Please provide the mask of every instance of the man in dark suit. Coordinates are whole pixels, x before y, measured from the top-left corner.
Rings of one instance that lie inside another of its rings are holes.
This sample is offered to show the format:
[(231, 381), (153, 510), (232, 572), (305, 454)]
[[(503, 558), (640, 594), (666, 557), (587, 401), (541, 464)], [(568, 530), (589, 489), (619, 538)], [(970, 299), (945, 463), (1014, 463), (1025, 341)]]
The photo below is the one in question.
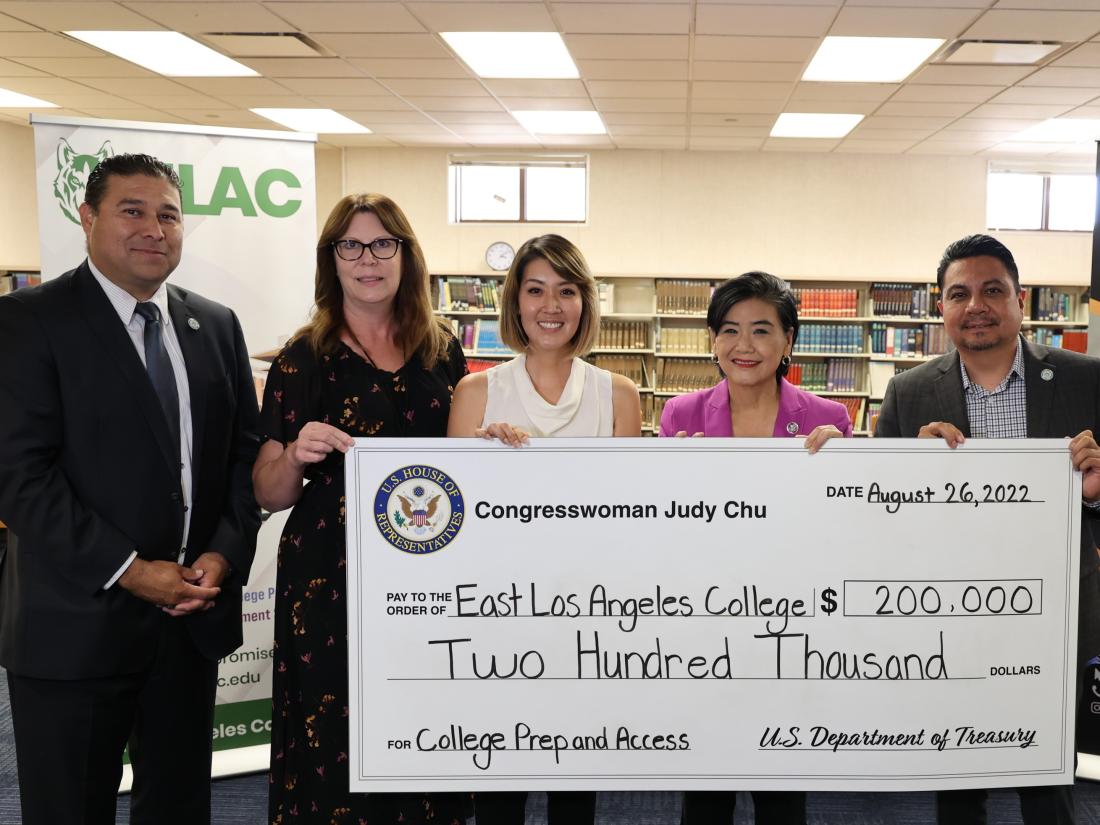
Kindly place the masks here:
[(145, 155), (118, 155), (104, 160), (90, 175), (80, 213), (90, 255), (83, 264), (53, 281), (0, 298), (0, 516), (10, 528), (10, 547), (0, 563), (0, 664), (8, 671), (24, 825), (113, 824), (123, 748), (129, 742), (134, 774), (132, 823), (209, 823), (212, 720), (218, 661), (241, 644), (241, 589), (251, 566), (259, 517), (249, 477), (256, 450), (257, 405), (244, 340), (236, 317), (229, 309), (165, 282), (180, 260), (183, 239), (179, 180), (169, 166)]
[[(1094, 529), (1100, 521), (1100, 451), (1093, 435), (1100, 427), (1100, 360), (1075, 353), (1031, 344), (1020, 336), (1025, 300), (1016, 264), (1008, 248), (988, 235), (972, 235), (951, 244), (944, 253), (937, 272), (945, 330), (957, 350), (894, 377), (886, 392), (875, 433), (876, 437), (939, 437), (955, 448), (968, 437), (995, 438), (1033, 437), (1044, 438), (1068, 437), (1073, 466), (1083, 472), (1083, 503), (1078, 646), (1078, 667), (1097, 652), (1099, 640), (1100, 590)], [(1029, 825), (1074, 822), (1072, 786), (1019, 788), (1023, 821)], [(936, 797), (939, 823), (985, 823), (986, 790), (941, 791)]]

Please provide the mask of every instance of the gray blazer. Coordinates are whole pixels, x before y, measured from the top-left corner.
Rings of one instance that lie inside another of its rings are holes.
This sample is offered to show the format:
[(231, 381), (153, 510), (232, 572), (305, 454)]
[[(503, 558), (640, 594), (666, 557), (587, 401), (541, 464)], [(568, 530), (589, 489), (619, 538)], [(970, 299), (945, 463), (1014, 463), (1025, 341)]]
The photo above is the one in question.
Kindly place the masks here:
[[(1100, 360), (1062, 349), (1054, 349), (1022, 341), (1027, 402), (1027, 430), (1029, 437), (1044, 438), (1072, 437), (1087, 429), (1100, 436)], [(951, 422), (969, 437), (970, 431), (957, 350), (894, 377), (888, 386), (875, 430), (876, 437), (916, 437), (921, 427), (933, 421)], [(1095, 538), (1100, 535), (1100, 515), (1093, 509), (1082, 507), (1080, 613), (1078, 647), (1082, 663), (1100, 652), (1100, 578)], [(1043, 380), (1044, 369), (1054, 372), (1052, 380)]]

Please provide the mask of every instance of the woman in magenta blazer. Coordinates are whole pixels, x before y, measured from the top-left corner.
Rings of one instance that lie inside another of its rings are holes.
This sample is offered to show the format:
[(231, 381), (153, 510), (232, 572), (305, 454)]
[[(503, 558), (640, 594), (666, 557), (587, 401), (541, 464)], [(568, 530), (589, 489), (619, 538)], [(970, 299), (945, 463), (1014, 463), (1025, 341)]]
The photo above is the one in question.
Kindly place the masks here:
[[(830, 437), (852, 436), (852, 424), (844, 405), (802, 391), (785, 380), (799, 328), (795, 299), (784, 281), (764, 272), (749, 272), (721, 284), (713, 294), (706, 314), (714, 360), (724, 378), (717, 386), (670, 399), (662, 411), (659, 436), (758, 437), (806, 437), (806, 448), (815, 453)], [(686, 792), (684, 798), (681, 825), (729, 825), (733, 820), (736, 792)], [(806, 818), (806, 795), (801, 792), (753, 792), (756, 823), (804, 825)]]

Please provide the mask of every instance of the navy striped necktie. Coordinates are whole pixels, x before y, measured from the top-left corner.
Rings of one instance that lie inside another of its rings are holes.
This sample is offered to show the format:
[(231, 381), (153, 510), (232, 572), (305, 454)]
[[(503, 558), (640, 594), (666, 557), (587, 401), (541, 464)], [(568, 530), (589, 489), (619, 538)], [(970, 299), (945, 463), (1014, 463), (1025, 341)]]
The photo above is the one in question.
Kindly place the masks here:
[(164, 342), (163, 327), (159, 306), (151, 302), (138, 302), (134, 310), (144, 318), (144, 345), (146, 366), (149, 377), (163, 409), (178, 455), (180, 448), (180, 413), (178, 392), (174, 371)]

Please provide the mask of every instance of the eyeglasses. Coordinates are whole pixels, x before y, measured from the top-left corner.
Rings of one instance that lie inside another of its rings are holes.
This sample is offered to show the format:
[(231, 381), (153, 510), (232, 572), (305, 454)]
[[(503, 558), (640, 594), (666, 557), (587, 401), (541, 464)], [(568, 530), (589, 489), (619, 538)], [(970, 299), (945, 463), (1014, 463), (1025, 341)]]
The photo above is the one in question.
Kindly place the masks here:
[(346, 261), (354, 261), (360, 259), (368, 247), (373, 257), (379, 260), (386, 260), (394, 257), (404, 240), (396, 238), (382, 237), (366, 243), (350, 238), (336, 241), (331, 244), (340, 258)]

